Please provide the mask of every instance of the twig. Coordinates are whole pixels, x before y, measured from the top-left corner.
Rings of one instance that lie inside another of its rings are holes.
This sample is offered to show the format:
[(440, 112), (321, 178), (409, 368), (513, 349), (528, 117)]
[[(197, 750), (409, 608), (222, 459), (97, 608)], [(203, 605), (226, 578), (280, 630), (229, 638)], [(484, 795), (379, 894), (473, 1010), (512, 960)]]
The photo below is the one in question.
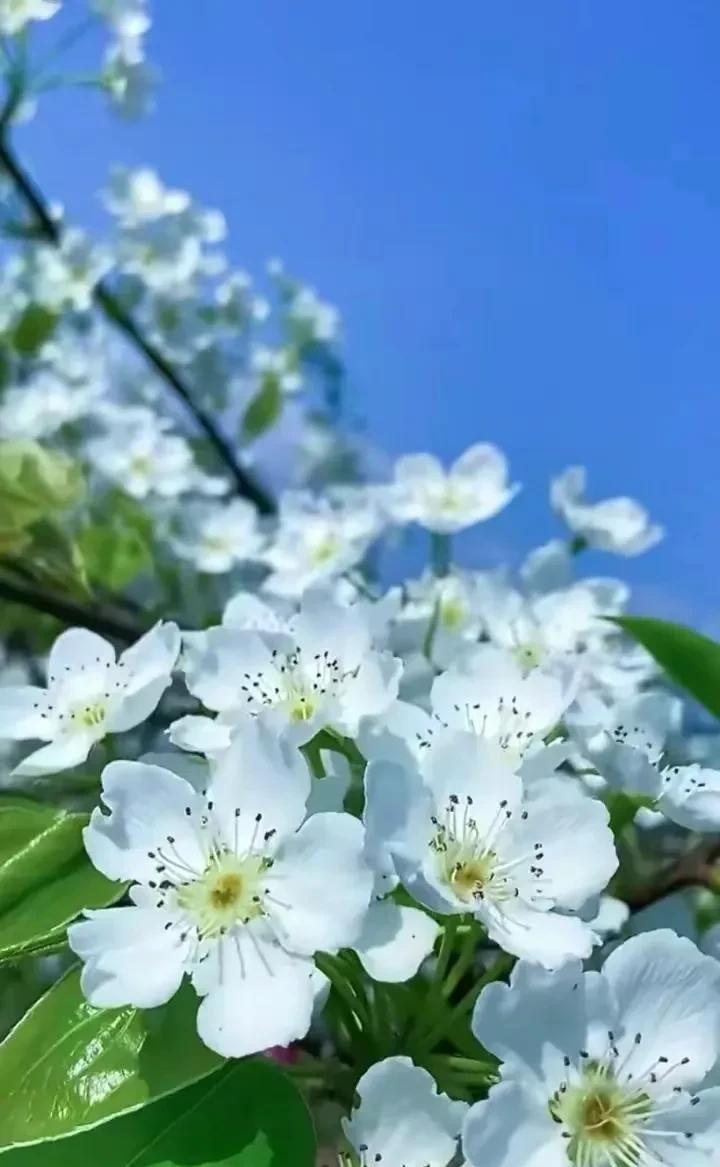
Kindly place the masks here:
[[(158, 349), (144, 336), (139, 327), (104, 281), (99, 281), (94, 290), (94, 300), (106, 317), (135, 347), (182, 401), (192, 414), (220, 459), (233, 477), (238, 493), (251, 500), (263, 514), (270, 514), (276, 510), (274, 499), (239, 463), (230, 444), (217, 427), (211, 415), (193, 401), (191, 392), (178, 373)], [(38, 188), (16, 158), (7, 140), (5, 119), (0, 118), (0, 167), (4, 169), (35, 219), (35, 224), (46, 240), (56, 246), (60, 246), (62, 239), (61, 227), (51, 215)]]
[(690, 887), (705, 887), (716, 888), (720, 877), (720, 838), (716, 837), (704, 840), (680, 858), (668, 869), (661, 873), (659, 877), (642, 885), (623, 897), (632, 911), (638, 911), (657, 902), (673, 892)]
[(97, 609), (91, 608), (69, 598), (55, 595), (29, 582), (17, 582), (0, 576), (0, 598), (31, 608), (36, 611), (52, 616), (68, 626), (77, 626), (86, 628), (99, 634), (126, 643), (133, 643), (148, 629), (120, 616)]

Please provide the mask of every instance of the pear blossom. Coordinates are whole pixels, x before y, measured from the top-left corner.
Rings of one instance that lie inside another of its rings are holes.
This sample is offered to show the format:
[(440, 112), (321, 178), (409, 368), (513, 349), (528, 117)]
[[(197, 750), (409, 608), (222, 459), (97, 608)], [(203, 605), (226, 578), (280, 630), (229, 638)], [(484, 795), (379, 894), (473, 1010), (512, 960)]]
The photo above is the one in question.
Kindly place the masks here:
[(151, 21), (147, 8), (146, 0), (92, 0), (92, 7), (108, 24), (119, 37), (124, 40), (135, 40), (144, 36), (149, 30), (151, 26)]
[(302, 376), (297, 367), (297, 362), (291, 350), (284, 348), (271, 348), (267, 346), (256, 346), (251, 354), (250, 361), (251, 369), (260, 385), (270, 381), (277, 385), (281, 392), (291, 394), (301, 390), (303, 383)]
[[(344, 1134), (358, 1158), (350, 1158), (350, 1164), (358, 1163), (358, 1167), (373, 1167), (377, 1164), (398, 1165), (405, 1167), (449, 1167), (456, 1154), (461, 1126), (468, 1108), (465, 1102), (453, 1100), (439, 1091), (431, 1074), (405, 1057), (391, 1057), (371, 1066), (362, 1076), (356, 1086), (359, 1103), (349, 1119), (343, 1121)], [(348, 1162), (344, 1156), (340, 1164)]]
[(7, 36), (15, 36), (24, 30), (28, 24), (34, 21), (45, 21), (51, 18), (60, 10), (61, 4), (60, 0), (0, 0), (0, 34)]
[(313, 1007), (313, 957), (316, 951), (333, 952), (352, 943), (360, 927), (370, 896), (372, 876), (363, 859), (363, 829), (358, 820), (344, 813), (319, 813), (303, 821), (311, 779), (303, 758), (262, 725), (248, 721), (236, 735), (229, 751), (213, 769), (205, 794), (173, 772), (139, 762), (113, 762), (103, 770), (103, 800), (110, 813), (94, 811), (84, 838), (92, 863), (109, 878), (133, 881), (130, 891), (131, 906), (94, 911), (68, 931), (71, 948), (84, 962), (81, 985), (90, 1003), (100, 1008), (128, 1004), (150, 1009), (171, 999), (187, 975), (201, 999), (197, 1021), (198, 1033), (207, 1046), (223, 1056), (238, 1057), (301, 1039), (309, 1028)]
[(86, 313), (91, 307), (96, 286), (112, 267), (113, 259), (109, 250), (91, 243), (81, 231), (72, 228), (65, 231), (58, 246), (50, 244), (37, 244), (26, 256), (26, 275), (32, 298), (54, 313), (69, 308)]
[(396, 464), (394, 482), (382, 492), (384, 504), (391, 518), (400, 523), (416, 522), (433, 532), (440, 534), (457, 532), (494, 516), (507, 505), (518, 491), (519, 485), (508, 485), (508, 469), (505, 457), (496, 447), (488, 444), (477, 444), (469, 448), (446, 472), (438, 459), (428, 453), (401, 457)]
[(131, 119), (143, 116), (151, 106), (155, 80), (155, 74), (145, 60), (141, 37), (122, 37), (110, 46), (105, 56), (102, 75), (102, 80), (109, 96), (111, 106), (119, 115)]
[(191, 203), (189, 194), (182, 190), (166, 188), (154, 171), (147, 168), (129, 169), (122, 167), (114, 167), (111, 172), (109, 185), (103, 194), (103, 200), (108, 210), (116, 217), (123, 228), (132, 229), (169, 215), (179, 214), (187, 210)]
[(214, 494), (227, 488), (224, 481), (205, 475), (196, 464), (191, 447), (184, 437), (171, 431), (167, 421), (158, 417), (152, 410), (139, 406), (119, 414), (109, 410), (105, 415), (105, 424), (101, 433), (87, 441), (85, 448), (87, 457), (98, 473), (112, 481), (126, 493), (135, 499), (146, 499), (153, 494), (168, 499), (193, 490)]
[(338, 577), (359, 563), (382, 528), (382, 522), (377, 507), (368, 493), (359, 490), (339, 492), (321, 498), (305, 492), (287, 492), (281, 501), (277, 529), (264, 554), (263, 560), (271, 571), (263, 586), (265, 590), (279, 596), (300, 597), (308, 588)]
[(720, 1125), (720, 1088), (700, 1088), (720, 1053), (720, 964), (666, 929), (629, 939), (608, 956), (601, 973), (585, 972), (574, 962), (553, 975), (522, 962), (513, 971), (510, 985), (492, 984), (483, 990), (476, 1005), (472, 1026), (477, 1040), (502, 1060), (501, 1081), (466, 1115), (462, 1138), (464, 1155), (472, 1167), (564, 1167), (619, 1167), (631, 1164), (698, 1167), (715, 1163)]
[(47, 743), (26, 756), (15, 769), (14, 774), (31, 777), (58, 772), (83, 763), (94, 745), (107, 735), (127, 731), (152, 715), (170, 681), (180, 645), (180, 632), (174, 623), (159, 623), (117, 658), (112, 644), (96, 634), (81, 628), (69, 629), (58, 637), (50, 652), (47, 666), (48, 682), (46, 690), (32, 685), (0, 687), (0, 738), (18, 741), (35, 739)]
[(0, 406), (0, 437), (8, 438), (37, 439), (52, 436), (63, 426), (76, 421), (91, 412), (102, 390), (101, 386), (88, 382), (77, 385), (71, 384), (51, 369), (40, 370), (27, 384), (9, 386), (4, 392)]
[(559, 784), (524, 784), (500, 748), (467, 731), (444, 736), (428, 753), (422, 773), (394, 762), (371, 761), (366, 773), (366, 826), (369, 844), (378, 839), (392, 856), (397, 874), (414, 899), (441, 914), (472, 914), (486, 926), (489, 937), (508, 952), (553, 969), (572, 957), (586, 958), (599, 938), (576, 913), (605, 888), (618, 864), (605, 806)]
[(210, 574), (226, 573), (239, 563), (258, 558), (263, 541), (258, 529), (257, 509), (244, 499), (232, 499), (227, 501), (196, 501), (189, 503), (180, 516), (181, 529), (179, 534), (171, 538), (171, 546), (178, 556), (194, 564), (199, 571)]
[(249, 717), (270, 717), (299, 744), (308, 741), (322, 728), (329, 728), (348, 736), (355, 736), (361, 717), (381, 713), (396, 698), (401, 663), (389, 653), (376, 651), (372, 646), (372, 629), (364, 611), (339, 605), (326, 593), (318, 591), (306, 594), (298, 613), (287, 621), (281, 631), (254, 631), (222, 625), (187, 639), (182, 664), (188, 689), (209, 709), (219, 714), (218, 724), (206, 718), (183, 719), (170, 729), (174, 743), (192, 749), (192, 736), (198, 732), (197, 747), (201, 752), (217, 733), (216, 748), (225, 744), (232, 725)]
[(336, 307), (318, 296), (314, 289), (307, 286), (300, 286), (294, 292), (288, 305), (288, 317), (305, 338), (322, 343), (329, 343), (336, 339), (340, 328), (340, 313)]
[(657, 544), (663, 538), (664, 530), (660, 525), (651, 523), (647, 511), (634, 499), (623, 497), (612, 498), (593, 504), (584, 501), (586, 474), (585, 467), (571, 466), (551, 483), (551, 502), (553, 507), (574, 534), (589, 546), (627, 556), (635, 556)]

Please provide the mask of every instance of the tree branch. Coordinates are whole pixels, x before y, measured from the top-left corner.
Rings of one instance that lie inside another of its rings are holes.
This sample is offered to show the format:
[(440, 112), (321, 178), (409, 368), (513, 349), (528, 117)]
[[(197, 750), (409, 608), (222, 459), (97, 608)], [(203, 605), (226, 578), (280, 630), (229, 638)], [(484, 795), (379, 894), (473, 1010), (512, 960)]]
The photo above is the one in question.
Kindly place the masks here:
[(720, 878), (720, 838), (715, 836), (699, 843), (690, 851), (679, 858), (677, 862), (660, 874), (657, 878), (642, 885), (623, 898), (632, 911), (638, 911), (655, 903), (672, 893), (690, 887), (707, 887), (717, 891)]
[(68, 597), (63, 597), (50, 593), (33, 583), (14, 581), (0, 575), (0, 598), (54, 617), (66, 625), (84, 627), (103, 636), (126, 643), (132, 643), (147, 631), (147, 627), (134, 622), (130, 618), (98, 609), (90, 608)]
[[(217, 427), (211, 415), (193, 401), (191, 392), (176, 370), (157, 348), (145, 337), (137, 324), (104, 281), (99, 281), (94, 290), (94, 300), (105, 316), (134, 346), (158, 374), (162, 377), (193, 416), (221, 461), (232, 475), (238, 493), (252, 501), (263, 514), (273, 514), (276, 508), (273, 497), (239, 463), (230, 444)], [(8, 175), (35, 221), (35, 225), (49, 243), (59, 246), (62, 239), (61, 227), (52, 217), (38, 188), (21, 166), (8, 143), (4, 125), (0, 121), (0, 166)]]

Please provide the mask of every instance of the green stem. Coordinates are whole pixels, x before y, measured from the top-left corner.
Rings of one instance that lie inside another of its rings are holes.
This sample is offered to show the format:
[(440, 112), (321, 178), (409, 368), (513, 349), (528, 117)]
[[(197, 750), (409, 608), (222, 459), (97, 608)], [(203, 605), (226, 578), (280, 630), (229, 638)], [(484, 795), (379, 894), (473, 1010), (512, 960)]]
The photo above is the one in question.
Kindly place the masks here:
[(409, 1042), (423, 1042), (423, 1034), (426, 1029), (432, 1029), (438, 1020), (438, 1016), (444, 1011), (444, 999), (443, 990), (444, 980), (456, 941), (460, 920), (459, 916), (448, 916), (445, 922), (438, 955), (432, 978), (424, 999), (419, 1006), (415, 1022), (408, 1035)]
[(479, 995), (488, 984), (501, 979), (509, 973), (514, 963), (514, 957), (502, 953), (479, 980), (473, 985), (441, 1023), (437, 1025), (423, 1041), (423, 1047), (430, 1050), (445, 1037), (457, 1022), (464, 1019), (467, 1013), (471, 1011)]
[(431, 532), (431, 561), (434, 574), (438, 577), (444, 577), (449, 573), (451, 562), (452, 543), (451, 536), (446, 533)]

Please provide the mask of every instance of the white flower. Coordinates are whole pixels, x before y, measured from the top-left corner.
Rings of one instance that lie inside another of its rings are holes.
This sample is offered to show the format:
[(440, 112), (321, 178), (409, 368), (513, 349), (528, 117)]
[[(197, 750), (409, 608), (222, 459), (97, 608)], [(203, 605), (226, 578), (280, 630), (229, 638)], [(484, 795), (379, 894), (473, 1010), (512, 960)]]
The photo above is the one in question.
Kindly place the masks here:
[(423, 773), (389, 762), (371, 762), (366, 773), (366, 826), (369, 844), (379, 839), (393, 857), (398, 875), (415, 899), (437, 913), (472, 914), (484, 924), (491, 939), (508, 952), (554, 969), (572, 956), (587, 957), (597, 939), (590, 926), (572, 914), (606, 887), (618, 864), (605, 806), (557, 783), (532, 785), (526, 790), (501, 749), (469, 732), (445, 735), (428, 753)]
[(263, 586), (267, 590), (279, 596), (298, 597), (309, 588), (321, 582), (338, 577), (358, 563), (381, 529), (382, 523), (371, 496), (363, 491), (345, 493), (318, 497), (303, 493), (288, 492), (282, 497), (277, 529), (264, 555), (264, 561), (272, 571)]
[(401, 523), (416, 522), (436, 534), (457, 532), (494, 516), (510, 502), (520, 487), (507, 484), (508, 469), (505, 457), (496, 447), (488, 444), (478, 444), (469, 448), (446, 472), (437, 458), (427, 454), (405, 456), (396, 462), (394, 483), (383, 491), (384, 504), (393, 520)]
[(102, 387), (90, 382), (77, 385), (71, 384), (51, 369), (42, 369), (27, 383), (10, 387), (4, 391), (0, 407), (0, 436), (10, 438), (36, 439), (51, 436), (64, 425), (77, 420), (89, 413), (96, 402)]
[(45, 21), (53, 17), (60, 9), (61, 5), (60, 0), (0, 0), (0, 34), (7, 36), (14, 36), (23, 31), (28, 24), (33, 21)]
[[(219, 730), (249, 716), (272, 716), (299, 743), (310, 740), (320, 728), (330, 727), (346, 735), (355, 736), (360, 718), (383, 711), (396, 697), (401, 664), (394, 656), (373, 650), (371, 625), (363, 609), (340, 606), (322, 591), (307, 594), (297, 615), (293, 616), (280, 632), (250, 631), (225, 625), (187, 637), (183, 663), (188, 689), (209, 709), (221, 714)], [(173, 731), (172, 740), (187, 748), (187, 737), (181, 742)], [(205, 728), (212, 732), (212, 721)]]
[(119, 38), (130, 41), (141, 38), (148, 32), (151, 26), (151, 21), (146, 4), (146, 0), (92, 0), (92, 6), (114, 31)]
[(363, 829), (349, 814), (316, 814), (302, 824), (311, 781), (302, 755), (283, 746), (265, 727), (248, 722), (212, 775), (205, 796), (177, 774), (141, 763), (115, 762), (103, 772), (103, 799), (111, 814), (95, 811), (84, 837), (93, 863), (110, 878), (135, 881), (129, 894), (134, 905), (88, 913), (88, 919), (69, 929), (70, 947), (86, 962), (81, 981), (88, 1000), (99, 1008), (129, 1004), (148, 1009), (170, 1000), (187, 974), (202, 999), (197, 1031), (208, 1046), (223, 1056), (240, 1057), (277, 1045), (287, 1045), (307, 1034), (313, 1008), (312, 957), (316, 951), (333, 952), (353, 942), (367, 907), (373, 877), (363, 862)]
[(635, 556), (652, 547), (663, 537), (664, 531), (661, 526), (651, 523), (647, 511), (635, 500), (625, 497), (618, 497), (591, 504), (584, 501), (586, 474), (584, 467), (572, 466), (552, 482), (550, 495), (552, 506), (573, 532), (590, 546), (626, 556)]
[(284, 348), (271, 348), (267, 346), (256, 346), (251, 354), (250, 363), (252, 371), (257, 375), (258, 381), (262, 384), (267, 381), (273, 381), (283, 393), (294, 393), (300, 390), (303, 384), (302, 377), (297, 367), (297, 363), (292, 350)]
[(574, 697), (575, 683), (573, 673), (536, 668), (527, 674), (511, 653), (486, 645), (480, 645), (450, 669), (436, 678), (432, 686), (431, 699), (434, 718), (441, 726), (470, 731), (500, 746), (509, 758), (519, 761), (527, 754), (542, 747), (543, 738), (557, 726)]
[(160, 623), (116, 659), (115, 649), (104, 638), (84, 629), (74, 628), (62, 633), (54, 643), (49, 655), (47, 689), (30, 686), (0, 688), (0, 737), (17, 741), (35, 739), (49, 743), (28, 755), (16, 768), (15, 774), (32, 776), (54, 773), (77, 765), (86, 759), (93, 745), (110, 733), (124, 732), (141, 723), (153, 712), (170, 681), (180, 644), (179, 630), (174, 623)]
[(256, 508), (244, 499), (232, 499), (225, 502), (196, 501), (187, 505), (180, 514), (181, 532), (171, 539), (171, 545), (178, 556), (193, 563), (199, 571), (212, 574), (225, 573), (241, 562), (258, 558), (262, 542), (258, 529), (258, 518)]
[(472, 1106), (463, 1129), (463, 1154), (473, 1167), (620, 1167), (662, 1165), (698, 1167), (715, 1163), (720, 1125), (720, 1089), (695, 1092), (720, 1054), (720, 965), (665, 929), (628, 940), (609, 956), (601, 973), (584, 973), (574, 964), (551, 976), (521, 962), (514, 971), (510, 986), (493, 984), (480, 993), (472, 1028), (479, 1041), (503, 1061), (501, 1082), (490, 1090), (488, 1099)]
[(414, 1065), (407, 1057), (391, 1057), (370, 1067), (360, 1079), (356, 1087), (359, 1102), (350, 1119), (343, 1122), (345, 1135), (358, 1157), (359, 1167), (374, 1167), (378, 1164), (390, 1167), (447, 1167), (455, 1155), (462, 1121), (468, 1109), (466, 1103), (453, 1100), (438, 1091), (435, 1081), (427, 1071)]
[(124, 492), (137, 499), (144, 499), (153, 493), (169, 499), (197, 487), (201, 474), (196, 465), (191, 447), (183, 437), (167, 431), (167, 425), (150, 410), (141, 407), (112, 418), (108, 415), (108, 424), (103, 434), (87, 442), (85, 449), (88, 458), (100, 474), (116, 483)]
[(59, 247), (49, 244), (38, 244), (27, 254), (27, 277), (31, 291), (32, 298), (50, 310), (58, 312), (64, 308), (70, 308), (84, 313), (92, 307), (94, 291), (98, 283), (112, 266), (112, 257), (108, 251), (91, 243), (79, 230), (73, 228), (64, 232)]
[(180, 214), (189, 208), (191, 200), (186, 191), (166, 188), (154, 171), (146, 168), (131, 170), (121, 167), (114, 167), (111, 172), (110, 183), (103, 196), (106, 207), (119, 221), (123, 228), (131, 229), (170, 215)]
[(109, 96), (111, 104), (118, 114), (128, 118), (140, 117), (148, 111), (151, 106), (155, 80), (155, 74), (145, 61), (141, 38), (125, 37), (112, 44), (106, 54), (103, 69), (102, 79)]
[(328, 343), (336, 339), (340, 325), (340, 315), (336, 307), (329, 303), (320, 299), (314, 289), (304, 286), (297, 289), (291, 298), (288, 308), (288, 315), (291, 321), (300, 327), (301, 331), (313, 341)]

